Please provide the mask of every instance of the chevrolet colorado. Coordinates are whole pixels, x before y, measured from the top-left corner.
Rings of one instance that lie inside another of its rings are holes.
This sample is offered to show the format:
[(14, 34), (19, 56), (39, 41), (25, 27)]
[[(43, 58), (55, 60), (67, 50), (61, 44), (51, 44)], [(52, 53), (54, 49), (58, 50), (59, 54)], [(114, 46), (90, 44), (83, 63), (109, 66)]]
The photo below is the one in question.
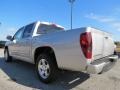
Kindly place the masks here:
[(118, 57), (117, 55), (114, 55), (114, 44), (113, 39), (112, 39), (110, 34), (107, 33), (94, 28), (88, 27), (79, 28), (71, 30), (65, 30), (62, 26), (50, 23), (37, 21), (28, 25), (24, 26), (17, 31), (13, 37), (11, 36), (7, 36), (7, 40), (11, 40), (6, 43), (4, 53), (5, 61), (8, 62), (12, 60), (12, 58), (14, 58), (25, 61), (30, 63), (35, 64), (37, 73), (40, 80), (46, 83), (47, 83), (55, 79), (56, 74), (58, 69), (63, 69), (75, 71), (85, 71), (89, 73), (95, 74), (100, 73), (103, 71), (104, 67), (114, 64), (117, 61)]

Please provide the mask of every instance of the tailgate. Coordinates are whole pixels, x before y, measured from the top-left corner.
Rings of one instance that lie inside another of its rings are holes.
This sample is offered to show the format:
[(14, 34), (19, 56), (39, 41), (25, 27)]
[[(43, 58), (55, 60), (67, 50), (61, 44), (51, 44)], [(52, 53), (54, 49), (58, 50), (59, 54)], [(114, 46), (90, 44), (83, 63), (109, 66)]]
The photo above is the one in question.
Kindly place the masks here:
[(114, 43), (111, 37), (111, 35), (105, 32), (92, 28), (91, 29), (92, 34), (93, 48), (93, 52), (92, 59), (94, 60), (102, 58), (113, 54), (114, 52)]
[(104, 33), (103, 37), (104, 35), (104, 45), (103, 43), (104, 47), (103, 52), (103, 57), (111, 55), (114, 53), (114, 43), (112, 37), (111, 39), (111, 35), (105, 32)]

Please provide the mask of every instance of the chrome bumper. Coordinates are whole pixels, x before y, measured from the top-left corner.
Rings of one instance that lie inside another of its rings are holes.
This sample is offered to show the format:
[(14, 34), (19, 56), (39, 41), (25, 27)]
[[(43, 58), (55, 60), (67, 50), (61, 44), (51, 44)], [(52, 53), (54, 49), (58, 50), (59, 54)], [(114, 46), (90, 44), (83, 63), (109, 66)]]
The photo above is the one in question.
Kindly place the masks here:
[(107, 67), (108, 70), (108, 66), (110, 68), (112, 66), (117, 62), (118, 58), (118, 56), (117, 55), (113, 55), (111, 56), (97, 60), (93, 61), (92, 63), (87, 66), (87, 71), (86, 69), (87, 73), (94, 74), (100, 73), (105, 71)]

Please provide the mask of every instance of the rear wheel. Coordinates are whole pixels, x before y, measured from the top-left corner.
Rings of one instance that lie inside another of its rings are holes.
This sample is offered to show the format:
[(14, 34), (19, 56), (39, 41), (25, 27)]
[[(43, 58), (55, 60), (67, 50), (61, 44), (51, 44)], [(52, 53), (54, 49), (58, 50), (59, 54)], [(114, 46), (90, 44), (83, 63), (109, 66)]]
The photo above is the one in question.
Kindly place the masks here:
[(37, 74), (40, 80), (45, 83), (48, 83), (55, 79), (56, 75), (57, 71), (56, 73), (57, 69), (52, 57), (50, 55), (44, 54), (40, 54), (37, 59), (36, 66), (36, 68)]
[(12, 61), (12, 58), (9, 54), (9, 50), (6, 48), (4, 51), (4, 57), (6, 62), (8, 62)]

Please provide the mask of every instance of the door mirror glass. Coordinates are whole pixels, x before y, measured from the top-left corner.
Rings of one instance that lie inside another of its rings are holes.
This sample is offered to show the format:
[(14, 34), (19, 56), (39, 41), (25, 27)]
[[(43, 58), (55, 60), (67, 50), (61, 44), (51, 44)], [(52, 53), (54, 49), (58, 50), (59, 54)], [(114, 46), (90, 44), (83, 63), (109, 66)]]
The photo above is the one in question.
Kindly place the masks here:
[(5, 38), (8, 40), (12, 41), (12, 36), (9, 36), (9, 35)]

